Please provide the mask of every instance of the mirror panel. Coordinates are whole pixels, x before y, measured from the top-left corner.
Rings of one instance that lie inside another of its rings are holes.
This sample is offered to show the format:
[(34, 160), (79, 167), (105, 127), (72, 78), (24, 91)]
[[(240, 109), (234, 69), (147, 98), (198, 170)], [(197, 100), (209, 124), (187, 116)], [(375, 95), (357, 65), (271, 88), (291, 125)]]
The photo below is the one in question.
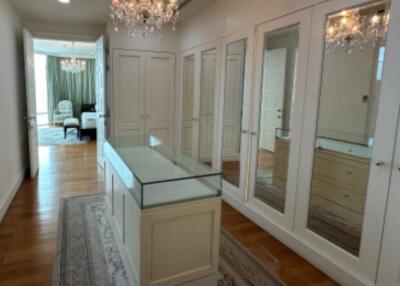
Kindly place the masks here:
[(255, 197), (259, 200), (278, 211), (284, 213), (287, 176), (288, 172), (289, 153), (291, 137), (291, 126), (292, 104), (294, 100), (294, 88), (297, 57), (297, 53), (299, 38), (299, 25), (295, 25), (264, 34), (264, 50), (263, 73), (261, 95), (260, 117), (259, 128), (259, 139), (255, 191)]
[(234, 186), (239, 187), (241, 162), (240, 161), (241, 139), (242, 112), (243, 106), (244, 82), (244, 78), (246, 51), (246, 40), (245, 39), (228, 44), (227, 47), (225, 78), (224, 122), (223, 131), (223, 155), (222, 166), (223, 178)]
[(382, 0), (373, 3), (350, 9), (329, 15), (326, 22), (325, 45), (321, 83), (319, 108), (313, 165), (310, 202), (308, 217), (308, 228), (319, 235), (354, 255), (359, 255), (365, 204), (367, 195), (371, 157), (374, 141), (375, 126), (384, 58), (388, 6)]
[(194, 84), (195, 68), (195, 55), (191, 55), (184, 57), (183, 62), (183, 88), (182, 123), (182, 131), (181, 144), (182, 152), (188, 155), (192, 155), (193, 115)]
[(200, 129), (199, 134), (199, 145), (198, 156), (199, 160), (209, 165), (212, 165), (214, 125), (214, 112), (216, 89), (217, 61), (217, 53), (216, 49), (210, 49), (212, 50), (203, 51), (201, 55), (201, 73), (200, 106), (200, 112), (199, 125)]

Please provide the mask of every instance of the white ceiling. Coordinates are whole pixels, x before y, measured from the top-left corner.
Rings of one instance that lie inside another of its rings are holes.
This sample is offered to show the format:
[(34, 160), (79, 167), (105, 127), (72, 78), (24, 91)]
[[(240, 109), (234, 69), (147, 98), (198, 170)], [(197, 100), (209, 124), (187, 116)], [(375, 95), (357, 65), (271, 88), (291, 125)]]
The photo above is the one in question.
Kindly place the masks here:
[[(103, 24), (107, 22), (109, 18), (110, 6), (111, 0), (71, 0), (70, 4), (63, 4), (55, 0), (10, 0), (14, 7), (22, 18), (25, 20), (37, 20), (60, 23), (77, 24)], [(181, 19), (186, 18), (215, 0), (192, 0), (181, 10)], [(185, 0), (179, 0), (182, 4)]]
[(99, 24), (107, 22), (109, 11), (109, 0), (71, 0), (70, 4), (63, 4), (55, 0), (11, 0), (11, 2), (21, 17), (25, 20), (37, 20), (61, 23), (92, 24)]
[[(62, 41), (39, 39), (34, 39), (34, 49), (35, 53), (39, 53), (43, 54), (63, 57), (67, 57), (71, 56), (72, 50), (72, 42), (68, 41)], [(96, 49), (95, 43), (83, 42), (74, 42), (74, 50), (73, 54), (77, 57), (84, 58), (94, 58)]]

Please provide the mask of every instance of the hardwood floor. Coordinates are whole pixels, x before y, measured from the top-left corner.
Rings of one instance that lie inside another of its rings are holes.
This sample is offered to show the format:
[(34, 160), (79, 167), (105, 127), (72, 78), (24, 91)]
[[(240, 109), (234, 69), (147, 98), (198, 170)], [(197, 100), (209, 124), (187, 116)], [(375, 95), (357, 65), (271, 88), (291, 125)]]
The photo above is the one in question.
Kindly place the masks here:
[(29, 285), (38, 285), (42, 286), (51, 285), (52, 269), (56, 248), (57, 224), (59, 203), (61, 197), (100, 192), (102, 191), (102, 178), (97, 168), (96, 153), (96, 147), (94, 143), (80, 145), (64, 146), (40, 147), (40, 170), (36, 180), (25, 180), (13, 201), (3, 221), (0, 225), (0, 286)]
[[(55, 256), (58, 213), (60, 198), (78, 195), (103, 192), (103, 184), (101, 170), (97, 167), (96, 156), (96, 147), (94, 143), (80, 145), (44, 147), (40, 147), (40, 171), (36, 180), (26, 179), (13, 201), (3, 221), (0, 225), (0, 286), (12, 286), (17, 285), (42, 286), (51, 285), (53, 260)], [(310, 264), (224, 202), (222, 216), (222, 226), (235, 237), (288, 285), (318, 285), (323, 286), (338, 285)]]

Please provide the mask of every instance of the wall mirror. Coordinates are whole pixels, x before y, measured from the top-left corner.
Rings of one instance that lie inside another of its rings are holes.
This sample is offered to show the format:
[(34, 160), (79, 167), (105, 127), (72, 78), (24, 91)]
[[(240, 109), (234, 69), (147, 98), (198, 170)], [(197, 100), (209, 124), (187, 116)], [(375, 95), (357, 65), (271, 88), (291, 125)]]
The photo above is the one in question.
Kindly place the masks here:
[(201, 71), (200, 94), (199, 132), (199, 145), (198, 156), (199, 160), (211, 166), (212, 162), (214, 139), (213, 141), (214, 129), (214, 116), (216, 88), (217, 64), (217, 49), (210, 49), (201, 53)]
[(386, 31), (388, 23), (388, 8), (386, 2), (380, 1), (328, 15), (326, 20), (325, 43), (319, 102), (319, 107), (315, 145), (309, 210), (308, 217), (308, 228), (314, 232), (354, 255), (359, 254), (365, 204), (368, 187), (370, 165), (375, 131), (375, 126), (384, 58)]
[(223, 178), (231, 184), (239, 188), (241, 164), (240, 160), (241, 140), (241, 132), (243, 109), (244, 78), (246, 51), (246, 40), (244, 39), (239, 41), (234, 42), (227, 45), (225, 64), (225, 80), (224, 103), (223, 147), (223, 159), (222, 166)]
[(184, 154), (191, 155), (192, 153), (192, 148), (193, 126), (193, 104), (194, 100), (195, 62), (195, 55), (190, 55), (183, 58), (183, 91), (182, 98), (183, 96), (182, 113), (182, 124), (181, 147)]
[(297, 52), (299, 40), (299, 25), (295, 25), (264, 34), (263, 65), (262, 78), (258, 149), (257, 160), (256, 180), (254, 193), (256, 198), (271, 207), (280, 212), (284, 213), (286, 187), (288, 170), (289, 152), (291, 137), (291, 126), (292, 104), (294, 97), (294, 90), (297, 56)]

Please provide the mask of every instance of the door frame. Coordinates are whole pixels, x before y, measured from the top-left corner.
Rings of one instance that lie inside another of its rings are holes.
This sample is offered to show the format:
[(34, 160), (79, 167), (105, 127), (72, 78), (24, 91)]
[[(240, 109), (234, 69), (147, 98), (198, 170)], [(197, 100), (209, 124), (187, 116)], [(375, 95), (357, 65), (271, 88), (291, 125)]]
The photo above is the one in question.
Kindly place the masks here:
[(386, 286), (400, 286), (400, 250), (399, 246), (400, 236), (400, 210), (398, 206), (400, 205), (400, 112), (400, 99), (398, 92), (400, 85), (398, 82), (398, 75), (400, 63), (400, 55), (398, 52), (400, 49), (400, 39), (398, 36), (400, 33), (400, 1), (392, 1), (391, 8), (391, 25), (389, 31), (388, 39), (391, 40), (387, 42), (386, 51), (386, 57), (391, 59), (384, 64), (385, 77), (381, 80), (386, 80), (397, 84), (386, 85), (386, 81), (382, 87), (382, 91), (390, 93), (391, 97), (391, 101), (382, 108), (386, 110), (388, 108), (393, 109), (398, 108), (399, 115), (397, 127), (397, 133), (396, 144), (393, 161), (390, 187), (387, 202), (387, 206), (380, 258), (380, 262), (378, 270), (377, 285)]
[[(23, 30), (24, 56), (24, 64), (26, 87), (25, 91), (27, 110), (26, 118), (27, 122), (27, 126), (29, 154), (30, 177), (35, 178), (38, 172), (39, 168), (39, 153), (38, 134), (36, 112), (36, 92), (35, 81), (34, 48), (34, 38), (30, 31), (25, 28)], [(31, 50), (31, 55), (27, 52)], [(29, 58), (30, 55), (33, 58)]]
[[(311, 28), (311, 9), (306, 9), (271, 21), (257, 27), (256, 32), (256, 49), (255, 72), (253, 99), (253, 114), (251, 128), (251, 152), (248, 202), (251, 208), (258, 212), (262, 213), (267, 219), (289, 230), (293, 230), (297, 188), (298, 170), (300, 163), (300, 147), (302, 135), (302, 124), (303, 112), (306, 94), (306, 74), (308, 62), (310, 30)], [(287, 182), (285, 200), (285, 209), (284, 214), (278, 211), (264, 203), (255, 197), (256, 175), (257, 170), (258, 154), (260, 131), (260, 123), (262, 94), (263, 60), (264, 62), (264, 37), (266, 33), (272, 32), (287, 28), (296, 25), (299, 27), (299, 42), (297, 52), (297, 61), (295, 74), (294, 95), (294, 99), (293, 110), (291, 120), (292, 128), (288, 167)]]
[[(315, 137), (317, 126), (320, 91), (320, 87), (322, 78), (321, 74), (323, 65), (326, 17), (330, 14), (356, 6), (370, 3), (370, 0), (338, 0), (323, 3), (313, 8), (310, 54), (309, 64), (307, 74), (307, 96), (304, 110), (303, 133), (303, 138), (300, 161), (302, 162), (302, 167), (299, 171), (299, 175), (295, 221), (295, 231), (296, 235), (310, 245), (323, 256), (354, 275), (357, 279), (365, 284), (371, 284), (375, 281), (380, 248), (381, 234), (383, 226), (390, 172), (388, 167), (391, 163), (393, 153), (398, 111), (398, 106), (393, 106), (396, 101), (394, 93), (396, 81), (388, 76), (393, 69), (387, 63), (393, 60), (387, 58), (384, 69), (375, 137), (375, 145), (372, 156), (368, 190), (362, 232), (362, 238), (359, 257), (354, 256), (308, 229), (307, 224), (314, 154)], [(388, 37), (388, 44), (392, 41), (395, 33), (391, 32)], [(383, 166), (379, 167), (373, 164), (378, 161), (386, 162)], [(396, 51), (387, 51), (389, 56)], [(392, 46), (388, 49), (393, 50)]]
[(217, 114), (219, 124), (217, 125), (216, 156), (215, 165), (217, 169), (222, 170), (223, 156), (223, 139), (224, 135), (225, 103), (226, 78), (227, 62), (227, 50), (229, 44), (245, 40), (246, 42), (244, 73), (244, 81), (242, 107), (242, 117), (240, 123), (241, 128), (240, 133), (241, 142), (240, 149), (240, 179), (239, 188), (224, 180), (223, 183), (222, 189), (232, 195), (239, 200), (243, 202), (246, 200), (248, 183), (248, 169), (249, 147), (249, 139), (251, 104), (251, 98), (253, 74), (254, 37), (254, 28), (250, 28), (230, 36), (221, 39), (220, 76), (221, 81), (218, 97), (218, 104), (219, 108)]
[[(102, 127), (104, 134), (102, 139), (100, 134), (98, 131), (99, 128), (97, 126), (97, 143), (96, 141), (97, 149), (97, 162), (103, 169), (104, 165), (104, 146), (103, 148), (104, 143), (107, 138), (107, 124), (109, 124), (109, 119), (107, 95), (106, 80), (106, 67), (107, 63), (105, 49), (105, 39), (103, 34), (96, 40), (96, 77), (95, 75), (96, 83), (96, 103), (99, 107), (99, 98), (98, 94), (100, 89), (97, 82), (98, 78), (97, 75), (98, 74), (100, 67), (103, 73), (102, 76), (102, 80), (101, 87), (103, 95), (103, 99), (101, 105), (102, 107), (101, 114), (97, 114), (97, 124), (99, 127), (101, 123), (103, 126)], [(102, 47), (103, 66), (101, 68), (97, 62), (97, 56), (99, 55), (99, 51), (97, 51), (98, 45), (100, 42)], [(99, 145), (99, 140), (101, 142)]]

